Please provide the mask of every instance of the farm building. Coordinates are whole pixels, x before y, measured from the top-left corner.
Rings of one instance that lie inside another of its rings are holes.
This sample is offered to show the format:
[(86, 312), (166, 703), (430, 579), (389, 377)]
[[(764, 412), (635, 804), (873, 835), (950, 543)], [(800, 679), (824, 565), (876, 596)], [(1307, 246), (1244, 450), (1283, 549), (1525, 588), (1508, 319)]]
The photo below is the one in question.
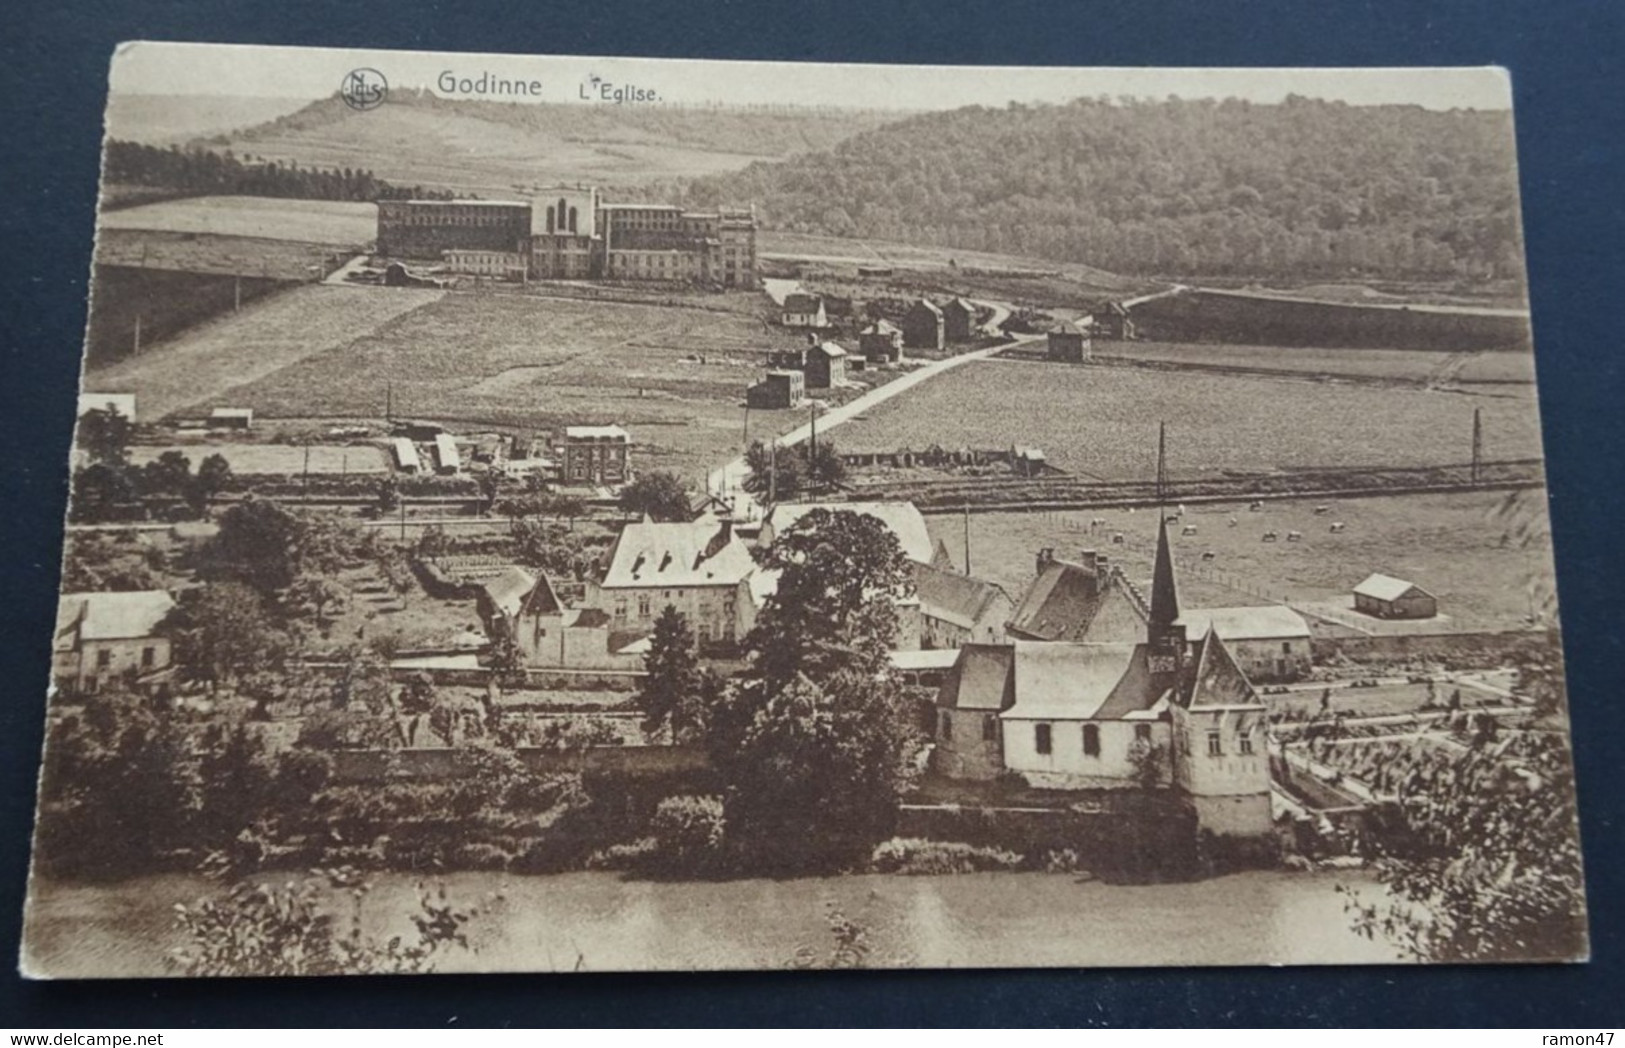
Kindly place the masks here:
[(861, 265), (856, 268), (859, 279), (883, 279), (892, 277), (894, 273), (893, 267), (884, 265)]
[(1049, 328), (1047, 335), (1047, 356), (1049, 360), (1071, 363), (1082, 363), (1088, 361), (1092, 354), (1091, 340), (1087, 332), (1077, 324), (1070, 321), (1063, 321)]
[(1091, 324), (1093, 331), (1101, 337), (1114, 340), (1130, 340), (1135, 338), (1135, 325), (1128, 312), (1127, 308), (1117, 301), (1112, 301), (1094, 310), (1091, 316)]
[(1119, 569), (1103, 554), (1085, 549), (1077, 561), (1057, 557), (1052, 547), (1038, 551), (1034, 580), (1015, 606), (1005, 631), (1013, 639), (1040, 641), (1081, 641), (1086, 635), (1096, 643), (1128, 642), (1139, 635), (1145, 620), (1141, 601)]
[(942, 308), (945, 340), (950, 343), (970, 341), (974, 336), (977, 324), (977, 311), (975, 306), (961, 297), (955, 297), (947, 302)]
[(1007, 593), (995, 583), (961, 574), (950, 569), (916, 561), (912, 563), (916, 590), (920, 602), (921, 646), (927, 648), (957, 648), (969, 643), (998, 643), (1004, 640), (1004, 626), (1015, 606)]
[(536, 577), (522, 567), (511, 565), (498, 574), (481, 582), (476, 589), (476, 608), (488, 636), (495, 638), (501, 634), (513, 632), (513, 624), (525, 599), (537, 584)]
[(659, 523), (645, 520), (626, 525), (611, 547), (602, 579), (589, 583), (586, 605), (608, 613), (611, 631), (647, 633), (666, 606), (673, 606), (685, 616), (702, 647), (731, 646), (746, 634), (754, 623), (756, 610), (750, 583), (756, 565), (747, 546), (734, 532), (732, 523), (706, 516), (692, 522)]
[(783, 326), (793, 328), (820, 329), (829, 326), (824, 303), (820, 296), (804, 292), (792, 292), (786, 296), (782, 307), (781, 318)]
[(562, 467), (561, 482), (568, 484), (613, 485), (625, 483), (630, 477), (629, 464), (630, 435), (618, 425), (566, 426), (555, 451)]
[(97, 410), (114, 413), (131, 422), (136, 421), (136, 395), (132, 393), (80, 393), (78, 398), (76, 417), (81, 417), (93, 410)]
[(859, 349), (866, 361), (877, 364), (900, 362), (903, 358), (903, 335), (901, 329), (885, 319), (879, 319), (863, 329), (859, 336)]
[(517, 567), (481, 586), (477, 599), (488, 636), (494, 641), (504, 635), (512, 637), (525, 665), (577, 669), (641, 669), (642, 657), (620, 651), (642, 635), (635, 632), (617, 634), (611, 630), (610, 616), (596, 608), (566, 608), (546, 575), (534, 576)]
[(219, 407), (211, 411), (208, 422), (210, 428), (245, 430), (252, 428), (253, 420), (253, 411), (249, 408), (241, 408)]
[(1436, 596), (1409, 581), (1374, 572), (1353, 589), (1355, 608), (1359, 612), (1381, 618), (1400, 619), (1422, 619), (1435, 617), (1438, 613)]
[(1251, 607), (1227, 607), (1183, 610), (1181, 619), (1189, 636), (1201, 637), (1211, 630), (1224, 638), (1227, 648), (1251, 681), (1272, 683), (1295, 681), (1307, 676), (1312, 668), (1310, 628), (1304, 618), (1291, 608), (1279, 605)]
[(784, 409), (798, 407), (805, 398), (805, 376), (801, 370), (774, 369), (767, 372), (761, 381), (750, 386), (747, 391), (747, 402), (750, 407), (762, 409)]
[(116, 678), (128, 677), (137, 682), (168, 667), (171, 661), (171, 641), (164, 633), (165, 621), (176, 606), (171, 594), (160, 591), (66, 593), (60, 597), (53, 641), (52, 676), (57, 687), (70, 694), (93, 693)]
[(396, 462), (397, 468), (404, 473), (414, 474), (421, 471), (422, 464), (414, 444), (408, 439), (404, 437), (395, 437), (392, 443), (392, 449)]
[(436, 465), (436, 472), (443, 474), (456, 474), (462, 467), (461, 459), (455, 440), (451, 435), (444, 433), (435, 435), (434, 442)]
[(804, 374), (807, 388), (828, 389), (846, 384), (846, 350), (836, 343), (827, 341), (816, 344), (808, 348)]
[(908, 308), (902, 319), (903, 342), (906, 347), (939, 350), (944, 347), (944, 316), (942, 310), (927, 299), (920, 299)]

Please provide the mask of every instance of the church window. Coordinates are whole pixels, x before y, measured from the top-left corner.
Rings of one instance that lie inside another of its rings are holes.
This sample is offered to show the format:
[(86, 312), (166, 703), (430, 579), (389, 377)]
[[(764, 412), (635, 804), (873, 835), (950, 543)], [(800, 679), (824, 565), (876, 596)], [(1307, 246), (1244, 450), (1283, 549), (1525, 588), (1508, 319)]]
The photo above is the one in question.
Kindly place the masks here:
[(1150, 724), (1142, 723), (1135, 725), (1135, 737), (1137, 741), (1149, 743), (1152, 738), (1152, 729)]
[(1052, 753), (1052, 729), (1050, 724), (1041, 723), (1035, 725), (1035, 733), (1034, 740), (1036, 753), (1042, 755), (1048, 755)]
[(1241, 755), (1251, 755), (1255, 752), (1251, 732), (1240, 734), (1238, 742), (1238, 750)]
[(944, 741), (952, 741), (952, 723), (951, 716), (948, 711), (943, 711), (941, 715), (941, 735)]
[(1222, 736), (1220, 731), (1216, 730), (1210, 730), (1207, 734), (1207, 751), (1209, 756), (1223, 756)]
[(989, 715), (985, 715), (983, 719), (982, 732), (983, 741), (995, 741), (998, 737), (998, 720), (993, 716)]
[(1082, 743), (1085, 756), (1096, 757), (1100, 756), (1100, 730), (1098, 725), (1092, 724), (1084, 724), (1082, 731)]

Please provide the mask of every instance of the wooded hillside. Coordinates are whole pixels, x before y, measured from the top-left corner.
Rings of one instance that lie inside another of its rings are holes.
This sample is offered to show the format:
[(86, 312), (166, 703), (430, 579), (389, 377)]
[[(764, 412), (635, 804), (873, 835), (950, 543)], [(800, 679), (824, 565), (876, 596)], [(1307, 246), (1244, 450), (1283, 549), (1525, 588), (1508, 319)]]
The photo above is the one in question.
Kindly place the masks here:
[(1412, 106), (1359, 107), (1294, 97), (1277, 106), (1212, 100), (1151, 102), (1086, 99), (1063, 105), (980, 107), (916, 116), (853, 137), (826, 151), (688, 181), (682, 190), (691, 205), (755, 200), (766, 227), (795, 231), (893, 240), (1082, 262), (1125, 273), (1278, 277), (1351, 276), (1469, 280), (1518, 278), (1522, 272), (1511, 117), (1507, 112), (1431, 111)]

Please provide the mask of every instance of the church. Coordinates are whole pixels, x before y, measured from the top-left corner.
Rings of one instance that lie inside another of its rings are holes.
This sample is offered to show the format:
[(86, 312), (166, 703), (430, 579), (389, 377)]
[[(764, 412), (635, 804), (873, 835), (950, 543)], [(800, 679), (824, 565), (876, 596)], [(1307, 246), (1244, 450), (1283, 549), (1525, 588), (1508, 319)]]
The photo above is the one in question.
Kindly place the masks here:
[(947, 778), (988, 780), (1016, 772), (1033, 788), (1063, 791), (1115, 789), (1175, 790), (1194, 809), (1200, 827), (1222, 837), (1266, 836), (1272, 829), (1265, 705), (1210, 620), (1201, 636), (1190, 636), (1181, 610), (1166, 524), (1161, 522), (1146, 620), (1139, 636), (1126, 641), (1117, 635), (1098, 640), (1088, 633), (1066, 640), (1017, 640), (1007, 643), (965, 646), (939, 690), (933, 769)]

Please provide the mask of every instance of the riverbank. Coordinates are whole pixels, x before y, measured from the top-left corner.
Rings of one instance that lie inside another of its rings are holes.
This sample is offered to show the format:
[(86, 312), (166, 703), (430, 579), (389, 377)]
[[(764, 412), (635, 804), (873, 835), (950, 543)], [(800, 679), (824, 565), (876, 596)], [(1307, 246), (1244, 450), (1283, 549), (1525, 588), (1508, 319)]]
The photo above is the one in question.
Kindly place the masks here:
[[(436, 968), (445, 972), (743, 969), (792, 967), (798, 955), (816, 960), (831, 952), (830, 907), (867, 928), (876, 967), (1116, 966), (1383, 963), (1397, 960), (1392, 948), (1353, 933), (1336, 885), (1369, 886), (1360, 871), (1250, 871), (1200, 882), (1154, 885), (1113, 885), (1065, 874), (991, 873), (936, 877), (864, 876), (711, 882), (652, 882), (599, 872), (536, 876), (462, 872), (434, 879), (462, 904), (501, 896), (470, 928), (472, 951), (448, 954)], [(25, 971), (46, 978), (173, 976), (163, 958), (185, 942), (174, 925), (174, 906), (213, 894), (219, 886), (198, 875), (158, 875), (105, 885), (36, 880), (27, 915)], [(408, 916), (415, 905), (417, 877), (385, 873), (365, 900), (363, 920), (372, 934), (413, 936)]]

